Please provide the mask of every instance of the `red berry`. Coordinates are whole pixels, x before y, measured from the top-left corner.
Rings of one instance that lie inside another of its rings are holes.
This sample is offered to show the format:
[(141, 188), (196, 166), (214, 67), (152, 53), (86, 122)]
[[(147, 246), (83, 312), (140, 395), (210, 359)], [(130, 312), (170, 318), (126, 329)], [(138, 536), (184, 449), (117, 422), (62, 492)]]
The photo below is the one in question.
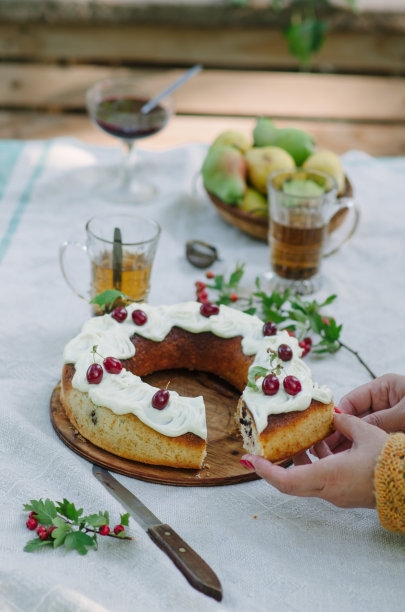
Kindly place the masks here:
[(139, 326), (140, 326), (144, 325), (147, 321), (147, 316), (145, 312), (141, 310), (137, 309), (139, 310), (134, 310), (132, 314), (132, 319), (135, 324)]
[(36, 531), (38, 536), (41, 540), (46, 540), (47, 538), (47, 529), (46, 527), (41, 525), (41, 526), (38, 527)]
[(119, 524), (114, 527), (114, 533), (117, 535), (125, 531), (125, 529), (123, 525)]
[(197, 293), (197, 295), (198, 301), (202, 301), (200, 302), (206, 301), (208, 297), (208, 293), (204, 290), (203, 290)]
[(206, 278), (210, 279), (214, 278), (214, 273), (211, 271), (207, 271), (206, 274)]
[(267, 321), (263, 326), (263, 335), (266, 336), (271, 336), (276, 334), (277, 332), (277, 327), (275, 323), (271, 321)]
[(152, 406), (156, 409), (160, 410), (164, 409), (167, 405), (169, 400), (170, 394), (168, 390), (166, 389), (160, 389), (153, 395), (152, 400)]
[(205, 283), (200, 281), (196, 281), (195, 285), (196, 287), (197, 292), (203, 291), (206, 287), (206, 285)]
[(201, 297), (200, 294), (197, 298), (197, 302), (201, 303), (202, 304), (207, 304), (209, 300), (208, 301), (208, 296), (206, 297)]
[(101, 535), (105, 536), (108, 535), (110, 532), (110, 527), (108, 525), (104, 524), (99, 529), (100, 536)]
[(239, 298), (239, 296), (235, 293), (231, 293), (229, 296), (229, 297), (232, 302), (236, 302)]
[(35, 530), (38, 524), (37, 520), (35, 518), (31, 517), (26, 521), (26, 525), (29, 530)]
[(279, 381), (277, 377), (273, 374), (269, 374), (263, 379), (262, 386), (263, 393), (270, 396), (274, 395), (278, 392), (279, 388)]
[(296, 395), (300, 392), (302, 388), (300, 382), (295, 376), (289, 375), (284, 378), (283, 383), (284, 388), (287, 394), (295, 396)]
[(291, 360), (293, 356), (293, 352), (291, 348), (286, 344), (281, 344), (278, 348), (278, 357), (283, 361), (289, 361)]
[(112, 374), (119, 374), (121, 371), (123, 367), (121, 361), (113, 357), (108, 357), (104, 359), (103, 364), (107, 372), (108, 372)]
[(112, 311), (111, 315), (116, 321), (121, 323), (122, 322), (127, 318), (127, 310), (123, 307), (117, 307)]
[(200, 313), (202, 316), (209, 317), (213, 315), (217, 315), (219, 312), (219, 306), (215, 304), (209, 303), (203, 303), (200, 308)]
[(96, 363), (92, 363), (89, 367), (86, 374), (87, 380), (89, 384), (99, 384), (101, 381), (103, 377), (103, 369), (101, 365)]
[(304, 339), (303, 337), (303, 342), (308, 345), (311, 346), (312, 344), (312, 338), (310, 337), (305, 337)]
[(29, 518), (33, 518), (36, 519), (36, 515), (34, 511), (31, 511), (29, 514)]
[(51, 538), (53, 531), (57, 528), (55, 527), (57, 526), (54, 525), (50, 526), (47, 530), (47, 534), (48, 538)]
[(303, 357), (308, 353), (310, 352), (310, 345), (305, 343), (304, 341), (301, 341), (297, 344), (303, 349), (302, 353), (302, 357)]

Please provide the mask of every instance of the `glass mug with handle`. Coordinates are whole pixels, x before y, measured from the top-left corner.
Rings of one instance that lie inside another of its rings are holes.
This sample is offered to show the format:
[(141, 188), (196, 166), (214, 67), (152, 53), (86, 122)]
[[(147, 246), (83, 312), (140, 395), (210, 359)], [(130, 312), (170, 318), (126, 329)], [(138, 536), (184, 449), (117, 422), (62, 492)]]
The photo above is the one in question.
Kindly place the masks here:
[[(268, 178), (269, 226), (270, 266), (272, 271), (266, 275), (272, 288), (280, 291), (288, 289), (300, 294), (309, 294), (319, 289), (322, 283), (321, 264), (323, 258), (336, 252), (340, 247), (352, 234), (357, 225), (359, 216), (358, 210), (351, 198), (337, 197), (338, 188), (335, 179), (331, 176), (318, 170), (302, 169), (280, 170), (272, 173)], [(347, 232), (338, 242), (328, 239), (329, 225), (333, 216), (345, 208), (354, 210), (353, 221)]]
[[(150, 276), (161, 229), (155, 221), (129, 214), (115, 215), (108, 214), (93, 217), (86, 224), (86, 241), (65, 241), (60, 248), (59, 258), (61, 270), (68, 285), (81, 298), (88, 301), (96, 295), (108, 289), (117, 289), (135, 301), (143, 302), (147, 300), (150, 288)], [(90, 286), (88, 290), (81, 291), (76, 288), (76, 284), (71, 279), (71, 275), (67, 270), (69, 254), (74, 249), (80, 249), (86, 254), (90, 262), (91, 272)]]

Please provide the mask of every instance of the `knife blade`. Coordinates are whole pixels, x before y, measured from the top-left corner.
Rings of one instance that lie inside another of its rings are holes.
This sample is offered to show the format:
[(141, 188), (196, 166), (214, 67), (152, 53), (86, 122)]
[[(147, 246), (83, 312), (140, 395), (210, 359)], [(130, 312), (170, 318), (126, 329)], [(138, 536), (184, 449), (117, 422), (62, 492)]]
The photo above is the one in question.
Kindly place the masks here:
[(222, 585), (214, 572), (204, 560), (167, 524), (162, 523), (137, 497), (126, 488), (104, 468), (94, 465), (92, 471), (94, 475), (110, 493), (131, 515), (146, 532), (152, 540), (172, 561), (194, 588), (218, 601), (222, 600)]

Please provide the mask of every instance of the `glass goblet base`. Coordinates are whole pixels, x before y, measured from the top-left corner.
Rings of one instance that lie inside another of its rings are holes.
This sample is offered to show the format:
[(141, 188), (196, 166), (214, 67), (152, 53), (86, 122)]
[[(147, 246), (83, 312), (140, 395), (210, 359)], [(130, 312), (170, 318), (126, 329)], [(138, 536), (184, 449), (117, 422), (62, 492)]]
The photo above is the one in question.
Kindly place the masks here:
[(292, 294), (307, 295), (315, 292), (320, 289), (323, 283), (323, 276), (319, 273), (308, 279), (302, 280), (298, 280), (288, 279), (281, 277), (272, 271), (266, 271), (262, 276), (263, 282), (267, 290), (281, 292), (288, 290), (290, 290)]
[(158, 193), (157, 187), (146, 179), (141, 176), (135, 171), (132, 177), (123, 181), (120, 170), (115, 168), (104, 173), (102, 182), (97, 186), (96, 191), (97, 195), (106, 201), (120, 203), (145, 203), (154, 199)]

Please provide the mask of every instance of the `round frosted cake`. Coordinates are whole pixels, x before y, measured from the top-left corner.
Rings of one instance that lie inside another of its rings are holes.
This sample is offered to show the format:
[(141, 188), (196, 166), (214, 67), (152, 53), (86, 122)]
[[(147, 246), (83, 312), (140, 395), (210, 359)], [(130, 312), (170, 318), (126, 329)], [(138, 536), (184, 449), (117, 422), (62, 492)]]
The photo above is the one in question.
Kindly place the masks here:
[(124, 458), (157, 465), (197, 469), (203, 466), (207, 443), (207, 429), (203, 397), (182, 397), (175, 390), (158, 389), (144, 382), (141, 377), (156, 371), (177, 368), (212, 372), (232, 385), (242, 393), (235, 414), (247, 451), (264, 456), (274, 462), (286, 459), (306, 449), (330, 433), (333, 416), (332, 392), (326, 387), (312, 382), (310, 370), (301, 358), (302, 350), (296, 338), (283, 331), (270, 335), (260, 319), (228, 307), (188, 302), (168, 306), (132, 305), (89, 320), (84, 325), (81, 332), (65, 346), (61, 398), (68, 418), (83, 436), (97, 446)]

